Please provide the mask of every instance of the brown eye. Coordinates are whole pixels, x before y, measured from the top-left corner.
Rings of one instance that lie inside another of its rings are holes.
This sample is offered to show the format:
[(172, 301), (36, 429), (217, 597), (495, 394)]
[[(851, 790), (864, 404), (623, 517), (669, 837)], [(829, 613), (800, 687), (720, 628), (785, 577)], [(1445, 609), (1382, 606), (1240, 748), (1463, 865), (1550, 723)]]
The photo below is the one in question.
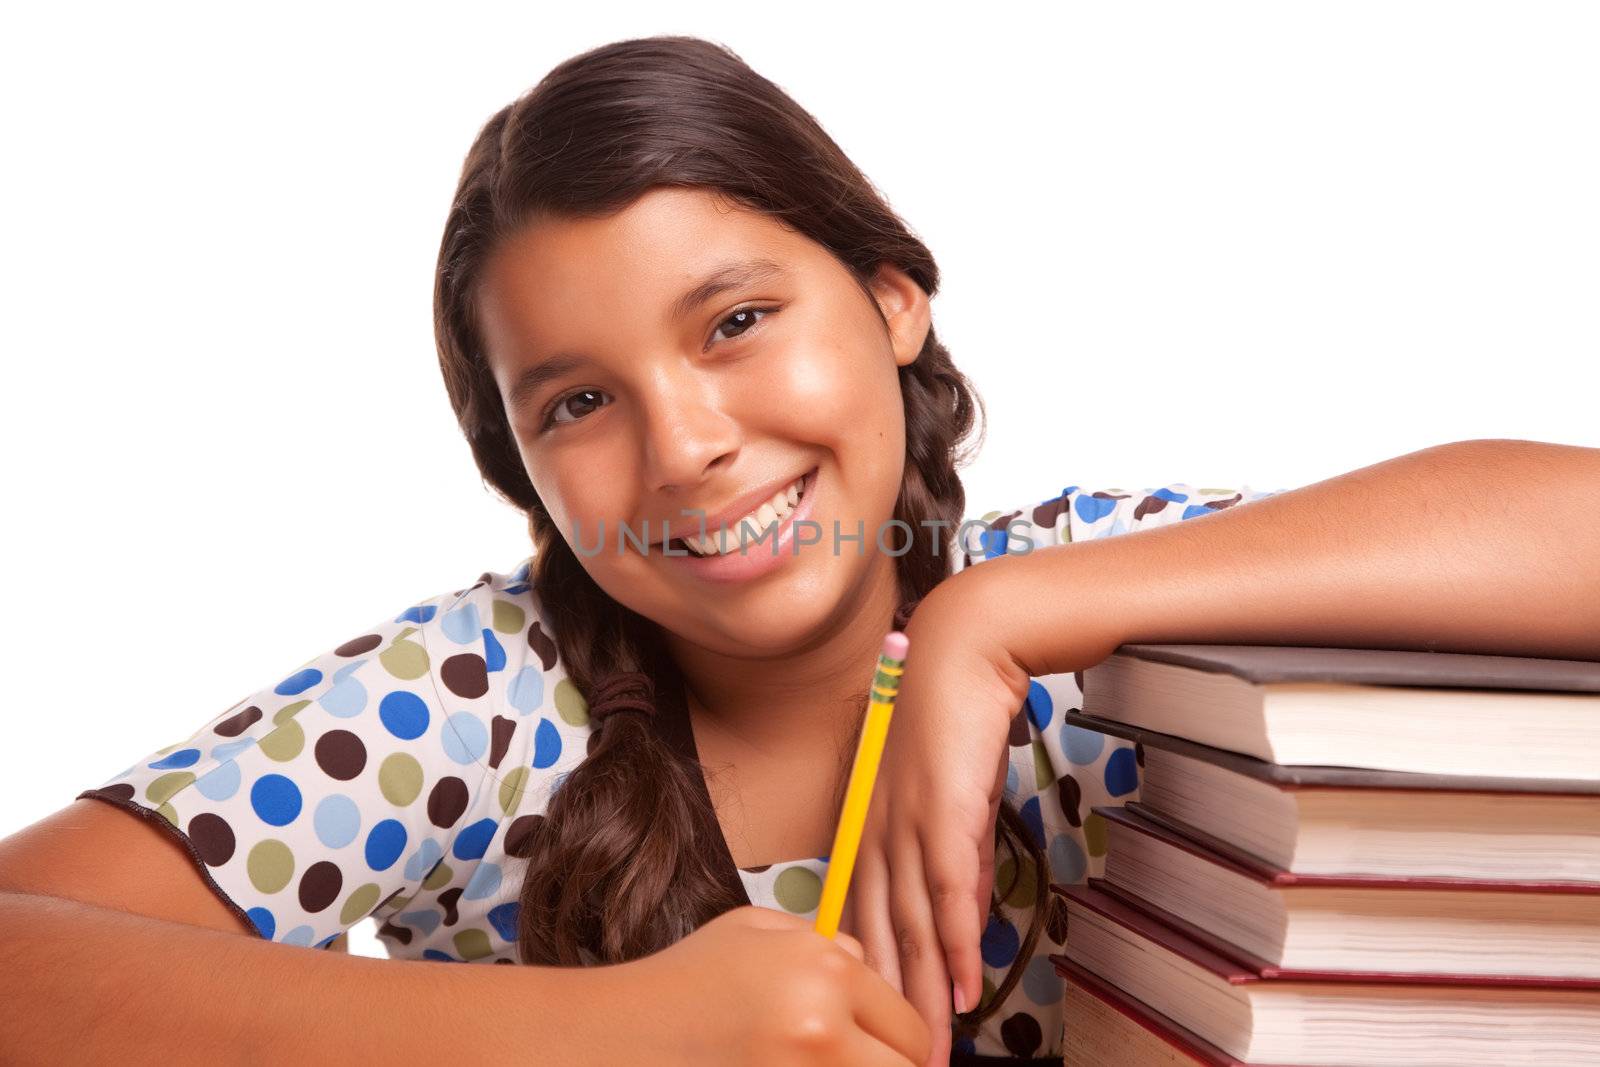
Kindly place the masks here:
[(776, 311), (776, 308), (760, 308), (752, 307), (737, 310), (719, 323), (717, 330), (719, 332), (731, 323), (737, 327), (732, 336), (726, 339), (732, 340), (751, 332), (763, 322), (767, 316)]
[[(555, 402), (546, 421), (546, 425), (565, 422), (576, 422), (589, 412), (587, 408), (593, 403), (588, 399), (604, 395), (601, 391), (592, 389), (583, 389), (567, 394)], [(575, 417), (564, 420), (559, 417), (564, 413)], [(595, 403), (595, 407), (602, 406)], [(574, 408), (578, 409), (575, 413)]]

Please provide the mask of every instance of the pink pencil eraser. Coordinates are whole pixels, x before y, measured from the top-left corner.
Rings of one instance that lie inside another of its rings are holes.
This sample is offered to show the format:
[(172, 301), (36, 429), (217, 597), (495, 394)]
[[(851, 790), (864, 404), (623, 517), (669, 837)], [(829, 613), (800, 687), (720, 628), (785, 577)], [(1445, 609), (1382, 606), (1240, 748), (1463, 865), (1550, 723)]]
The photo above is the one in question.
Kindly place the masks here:
[(905, 660), (909, 644), (907, 636), (903, 632), (893, 631), (886, 635), (882, 647), (882, 654), (892, 659), (899, 660)]

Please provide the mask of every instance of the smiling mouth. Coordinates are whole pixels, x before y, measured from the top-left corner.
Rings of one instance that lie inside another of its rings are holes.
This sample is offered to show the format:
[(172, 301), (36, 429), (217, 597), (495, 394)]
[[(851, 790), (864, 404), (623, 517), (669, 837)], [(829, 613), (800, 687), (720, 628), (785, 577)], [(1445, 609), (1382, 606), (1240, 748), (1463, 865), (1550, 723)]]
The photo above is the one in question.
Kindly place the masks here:
[[(800, 478), (796, 487), (796, 498), (792, 504), (786, 503), (781, 513), (774, 509), (774, 518), (764, 523), (758, 517), (759, 508), (728, 525), (725, 531), (710, 526), (706, 528), (705, 544), (701, 543), (697, 534), (692, 541), (681, 537), (673, 537), (665, 543), (666, 547), (696, 558), (711, 558), (736, 554), (747, 544), (766, 543), (764, 539), (772, 537), (771, 530), (780, 530), (799, 508), (814, 484), (819, 469), (813, 468)], [(723, 547), (721, 551), (705, 549), (718, 544), (719, 536)], [(761, 507), (772, 507), (769, 501)]]

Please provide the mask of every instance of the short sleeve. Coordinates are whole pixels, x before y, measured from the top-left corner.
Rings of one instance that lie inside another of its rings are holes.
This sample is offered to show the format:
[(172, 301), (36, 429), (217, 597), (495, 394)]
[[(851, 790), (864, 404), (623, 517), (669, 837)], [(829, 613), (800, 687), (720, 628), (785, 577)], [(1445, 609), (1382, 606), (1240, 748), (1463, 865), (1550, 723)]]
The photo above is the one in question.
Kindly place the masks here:
[(471, 586), (412, 603), (304, 662), (200, 726), (184, 740), (150, 752), (104, 783), (78, 794), (112, 803), (160, 826), (184, 846), (213, 890), (266, 940), (321, 948), (364, 919), (399, 912), (448, 857), (476, 860), (498, 830), (505, 808), (490, 762), (506, 750), (513, 723), (497, 713), (505, 698), (504, 648), (484, 612), (492, 571)]

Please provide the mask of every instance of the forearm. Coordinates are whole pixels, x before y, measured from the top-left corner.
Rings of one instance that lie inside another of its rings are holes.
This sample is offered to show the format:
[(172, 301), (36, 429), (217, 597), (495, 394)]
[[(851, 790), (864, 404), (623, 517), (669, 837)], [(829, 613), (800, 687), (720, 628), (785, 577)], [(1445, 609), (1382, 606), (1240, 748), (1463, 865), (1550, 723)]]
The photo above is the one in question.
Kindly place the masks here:
[(1147, 530), (992, 559), (955, 577), (986, 585), (982, 598), (1005, 606), (1007, 648), (1033, 675), (1080, 669), (1083, 649), (1073, 639), (1090, 625), (1111, 642), (1162, 641), (1393, 648), (1600, 659), (1600, 450), (1517, 441), (1467, 441), (1425, 449), (1231, 509)]
[[(372, 959), (292, 946), (97, 907), (65, 899), (0, 892), (0, 1045), (8, 1063), (80, 1062), (167, 1063), (178, 1061), (234, 1062), (487, 1062), (515, 1058), (525, 1062), (586, 1063), (594, 1056), (605, 971)], [(517, 1050), (518, 1033), (526, 1035), (525, 1047)]]

